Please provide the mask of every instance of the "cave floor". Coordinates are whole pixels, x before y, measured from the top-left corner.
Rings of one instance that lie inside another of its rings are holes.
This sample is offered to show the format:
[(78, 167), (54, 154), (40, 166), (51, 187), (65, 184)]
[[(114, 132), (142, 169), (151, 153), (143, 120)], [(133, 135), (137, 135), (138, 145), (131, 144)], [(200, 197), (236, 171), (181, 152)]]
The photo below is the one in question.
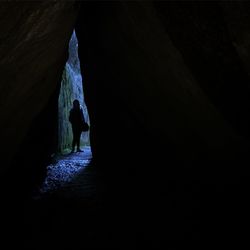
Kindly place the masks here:
[[(103, 227), (106, 223), (102, 222), (104, 218), (100, 202), (96, 191), (97, 177), (95, 169), (90, 165), (91, 153), (90, 148), (85, 148), (83, 153), (75, 153), (56, 157), (53, 163), (47, 167), (48, 171), (47, 176), (39, 194), (34, 196), (32, 200), (28, 202), (24, 205), (23, 217), (24, 235), (22, 238), (22, 242), (24, 249), (79, 249), (80, 246), (90, 248), (100, 246), (100, 241), (104, 241), (108, 238)], [(107, 245), (103, 242), (101, 245)]]
[[(48, 174), (40, 193), (24, 204), (22, 210), (21, 221), (18, 227), (21, 232), (21, 248), (26, 249), (104, 249), (156, 248), (167, 243), (168, 240), (175, 240), (179, 238), (189, 239), (199, 237), (197, 230), (199, 226), (199, 201), (197, 204), (197, 194), (192, 191), (173, 191), (175, 181), (169, 182), (169, 189), (165, 188), (165, 182), (155, 182), (152, 177), (150, 182), (141, 176), (139, 183), (136, 178), (134, 183), (124, 173), (124, 178), (114, 178), (114, 173), (110, 176), (102, 171), (104, 166), (97, 166), (90, 160), (91, 154), (90, 150), (86, 148), (85, 152), (57, 157), (53, 163), (48, 167)], [(180, 182), (183, 186), (190, 179), (186, 178)], [(198, 213), (193, 213), (194, 209)]]
[(78, 152), (60, 155), (55, 156), (53, 161), (47, 168), (47, 176), (41, 188), (39, 193), (36, 198), (38, 199), (44, 196), (53, 195), (55, 192), (58, 195), (65, 197), (79, 196), (88, 197), (93, 197), (95, 191), (95, 187), (92, 180), (93, 173), (88, 166), (90, 163), (92, 157), (91, 148), (86, 146), (82, 152)]

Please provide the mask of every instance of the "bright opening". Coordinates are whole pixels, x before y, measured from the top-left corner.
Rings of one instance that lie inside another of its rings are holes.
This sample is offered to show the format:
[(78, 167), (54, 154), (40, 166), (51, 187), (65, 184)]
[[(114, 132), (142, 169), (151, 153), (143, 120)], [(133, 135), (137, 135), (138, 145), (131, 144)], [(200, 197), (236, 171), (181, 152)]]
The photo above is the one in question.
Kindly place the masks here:
[(76, 98), (80, 103), (80, 107), (83, 111), (83, 115), (86, 122), (90, 125), (89, 117), (86, 105), (84, 100), (83, 85), (83, 78), (81, 74), (80, 63), (78, 55), (78, 41), (74, 30), (69, 43), (69, 50), (68, 59), (66, 63), (62, 77), (60, 92), (58, 102), (58, 152), (55, 156), (52, 163), (47, 168), (47, 176), (41, 189), (41, 193), (45, 193), (52, 192), (71, 183), (74, 178), (79, 175), (84, 174), (85, 168), (89, 163), (92, 157), (89, 135), (89, 131), (81, 133), (80, 144), (80, 148), (84, 151), (71, 153), (73, 136), (71, 124), (69, 120), (69, 114), (73, 106), (73, 102)]
[[(58, 136), (58, 151), (61, 153), (69, 153), (71, 150), (73, 136), (72, 131), (71, 125), (69, 121), (69, 114), (75, 99), (79, 100), (81, 108), (82, 108), (85, 120), (89, 125), (90, 123), (87, 108), (84, 100), (83, 85), (83, 79), (81, 74), (79, 57), (78, 56), (78, 43), (76, 35), (74, 30), (69, 45), (69, 56), (63, 73), (60, 91), (58, 103), (58, 123), (59, 127)], [(82, 132), (80, 143), (81, 147), (90, 147), (89, 132)]]

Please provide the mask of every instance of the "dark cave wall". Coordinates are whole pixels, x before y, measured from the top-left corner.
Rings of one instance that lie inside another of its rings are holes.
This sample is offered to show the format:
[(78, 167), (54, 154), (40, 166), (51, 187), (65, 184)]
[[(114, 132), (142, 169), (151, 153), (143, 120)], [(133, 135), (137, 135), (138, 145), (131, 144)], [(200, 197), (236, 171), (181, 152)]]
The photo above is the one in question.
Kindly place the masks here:
[[(230, 35), (230, 22), (227, 26), (227, 21), (223, 9), (223, 5), (233, 7), (231, 3), (222, 1), (222, 5), (217, 1), (212, 1), (205, 4), (202, 2), (191, 1), (183, 3), (168, 1), (154, 3), (160, 18), (164, 24), (165, 28), (173, 42), (181, 53), (185, 62), (188, 66), (193, 75), (210, 99), (216, 106), (223, 116), (234, 128), (239, 133), (244, 136), (248, 136), (249, 130), (249, 116), (248, 116), (250, 104), (250, 86), (249, 77), (232, 39)], [(230, 17), (234, 18), (235, 14), (231, 10)], [(243, 30), (238, 26), (239, 30)]]
[[(218, 156), (218, 152), (231, 149), (237, 144), (240, 148), (241, 143), (237, 136), (238, 131), (234, 123), (240, 127), (247, 124), (248, 119), (246, 115), (249, 107), (247, 82), (249, 77), (240, 65), (240, 59), (234, 49), (231, 42), (225, 26), (217, 27), (212, 25), (210, 15), (204, 16), (205, 7), (193, 14), (197, 20), (193, 22), (185, 22), (188, 15), (174, 15), (180, 10), (188, 13), (198, 6), (185, 4), (177, 4), (169, 10), (167, 5), (159, 6), (149, 3), (136, 2), (128, 3), (83, 3), (76, 31), (79, 39), (80, 58), (86, 79), (86, 91), (94, 133), (92, 141), (96, 154), (105, 155), (105, 144), (118, 151), (119, 157), (123, 158), (126, 152), (132, 152), (139, 158), (148, 153), (155, 146), (160, 153), (156, 156), (161, 158), (161, 153), (170, 152), (191, 160), (208, 155), (212, 158)], [(199, 40), (199, 36), (205, 42), (204, 33), (195, 32), (195, 26), (199, 21), (217, 38), (206, 38), (208, 45)], [(166, 15), (169, 19), (170, 25), (162, 20), (164, 8), (174, 14)], [(112, 128), (113, 132), (111, 136), (106, 132)], [(191, 43), (197, 39), (198, 45)], [(223, 59), (230, 61), (222, 64)], [(214, 12), (216, 17), (221, 13)], [(219, 33), (223, 38), (217, 37)], [(236, 79), (238, 84), (234, 85)]]
[[(81, 64), (85, 79), (84, 91), (91, 122), (91, 143), (95, 162), (100, 171), (106, 186), (105, 204), (115, 210), (113, 220), (117, 216), (120, 225), (129, 226), (130, 230), (125, 236), (137, 235), (139, 242), (159, 244), (169, 239), (198, 239), (200, 230), (199, 226), (202, 210), (201, 197), (205, 197), (205, 204), (210, 210), (206, 217), (217, 225), (212, 234), (218, 233), (234, 220), (226, 207), (224, 190), (231, 184), (230, 200), (243, 198), (250, 188), (236, 178), (237, 174), (247, 176), (248, 163), (240, 164), (249, 156), (247, 147), (249, 95), (248, 88), (248, 36), (248, 25), (244, 18), (248, 15), (248, 4), (231, 5), (223, 1), (205, 7), (196, 2), (173, 4), (135, 1), (131, 2), (82, 2), (76, 26)], [(40, 181), (55, 144), (56, 106), (62, 72), (67, 56), (67, 48), (79, 6), (71, 2), (58, 2), (44, 1), (23, 3), (1, 3), (0, 38), (0, 71), (1, 75), (0, 96), (2, 155), (1, 172), (5, 173), (14, 157), (16, 165), (10, 169), (21, 187), (33, 186)], [(228, 177), (234, 176), (233, 185)], [(25, 169), (19, 167), (28, 162)], [(234, 162), (234, 170), (228, 166)]]
[(250, 18), (249, 14), (250, 10), (250, 5), (247, 3), (243, 1), (233, 1), (227, 2), (221, 1), (220, 4), (221, 8), (223, 12), (224, 19), (233, 45), (238, 54), (242, 60), (244, 64), (246, 70), (249, 75), (249, 54), (248, 52), (250, 47), (250, 42), (249, 38)]
[[(81, 3), (82, 8), (76, 26), (80, 44), (81, 66), (86, 78), (86, 101), (90, 110), (91, 128), (91, 142), (96, 160), (103, 161), (112, 149), (114, 153), (114, 163), (109, 166), (119, 172), (115, 162), (125, 159), (122, 164), (126, 165), (131, 161), (126, 158), (128, 151), (137, 163), (138, 170), (131, 165), (128, 169), (138, 172), (147, 161), (140, 163), (142, 158), (147, 154), (149, 162), (154, 163), (155, 159), (172, 162), (185, 161), (189, 162), (206, 159), (214, 159), (219, 156), (224, 159), (233, 152), (240, 152), (245, 145), (244, 137), (248, 135), (248, 123), (249, 97), (248, 84), (248, 28), (240, 14), (244, 13), (243, 17), (247, 17), (248, 9), (241, 4), (211, 3), (204, 5), (195, 2), (185, 3), (173, 3), (167, 2), (145, 3), (139, 2), (103, 3)], [(60, 3), (45, 1), (33, 3), (2, 3), (1, 14), (3, 18), (0, 23), (2, 44), (0, 48), (1, 58), (1, 121), (2, 154), (5, 155), (3, 166), (7, 166), (20, 149), (32, 148), (35, 152), (33, 160), (43, 155), (46, 163), (56, 143), (55, 133), (56, 121), (52, 119), (57, 110), (51, 103), (55, 103), (64, 64), (67, 57), (67, 48), (79, 6), (71, 2)]]
[[(129, 235), (135, 235), (146, 244), (160, 244), (170, 239), (199, 239), (201, 214), (206, 212), (206, 222), (213, 231), (207, 234), (213, 237), (221, 237), (225, 234), (235, 232), (229, 223), (238, 224), (235, 217), (229, 222), (227, 218), (233, 211), (229, 208), (230, 198), (239, 201), (249, 190), (248, 184), (241, 181), (240, 177), (248, 176), (248, 164), (249, 102), (248, 75), (242, 58), (234, 47), (221, 6), (217, 4), (186, 3), (170, 4), (163, 2), (154, 3), (137, 1), (133, 2), (83, 3), (77, 22), (76, 30), (79, 41), (79, 52), (82, 69), (85, 73), (85, 94), (92, 125), (91, 142), (97, 167), (103, 172), (103, 178), (107, 188), (106, 203), (112, 204), (121, 225), (130, 228)], [(231, 193), (226, 192), (233, 189)]]
[[(102, 171), (106, 189), (105, 203), (115, 208), (114, 215), (122, 226), (130, 229), (126, 239), (131, 239), (133, 234), (147, 246), (153, 243), (161, 245), (169, 239), (198, 239), (200, 234), (200, 225), (201, 215), (207, 208), (206, 223), (214, 229), (209, 235), (217, 238), (222, 227), (226, 235), (230, 226), (227, 217), (230, 213), (227, 204), (228, 195), (225, 190), (229, 190), (232, 184), (229, 179), (233, 176), (235, 193), (231, 193), (231, 198), (238, 194), (237, 201), (249, 188), (237, 178), (248, 174), (247, 164), (242, 162), (248, 158), (248, 147), (247, 138), (249, 98), (248, 89), (248, 77), (240, 57), (232, 44), (231, 39), (221, 14), (221, 9), (216, 7), (214, 14), (219, 25), (211, 24), (210, 12), (206, 13), (204, 7), (179, 3), (170, 9), (171, 15), (168, 15), (168, 7), (163, 3), (158, 7), (154, 3), (134, 2), (83, 3), (77, 22), (76, 31), (79, 42), (79, 53), (81, 65), (85, 78), (84, 91), (92, 126), (91, 140), (92, 150), (97, 167)], [(200, 26), (209, 32), (205, 40), (204, 32)], [(178, 15), (181, 10), (184, 14)]]
[[(1, 143), (1, 170), (2, 174), (10, 170), (9, 165), (16, 166), (11, 168), (11, 172), (25, 185), (29, 186), (42, 172), (41, 165), (45, 164), (53, 151), (52, 148), (55, 144), (55, 129), (57, 116), (55, 103), (58, 97), (59, 87), (63, 69), (67, 58), (67, 53), (68, 43), (72, 33), (75, 19), (77, 15), (77, 7), (73, 2), (62, 2), (38, 1), (36, 2), (1, 2), (0, 38), (1, 42), (0, 49), (0, 72), (1, 76), (0, 95), (1, 129), (0, 133)], [(30, 175), (31, 171), (36, 177), (27, 178), (28, 182), (26, 185), (26, 174)]]

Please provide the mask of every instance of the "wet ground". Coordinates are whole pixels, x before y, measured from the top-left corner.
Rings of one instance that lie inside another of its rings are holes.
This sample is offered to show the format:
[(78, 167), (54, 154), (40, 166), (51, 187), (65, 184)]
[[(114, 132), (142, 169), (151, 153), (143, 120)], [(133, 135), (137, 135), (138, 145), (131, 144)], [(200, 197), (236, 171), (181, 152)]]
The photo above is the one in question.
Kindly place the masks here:
[[(22, 249), (131, 249), (142, 249), (146, 248), (155, 249), (163, 245), (167, 246), (167, 240), (198, 238), (197, 229), (200, 221), (196, 219), (199, 214), (199, 205), (196, 201), (195, 192), (173, 190), (176, 186), (173, 180), (169, 185), (168, 191), (161, 182), (156, 183), (153, 178), (143, 178), (143, 171), (138, 179), (129, 177), (125, 173), (123, 178), (116, 175), (107, 168), (103, 170), (100, 166), (93, 166), (97, 163), (90, 162), (91, 153), (89, 148), (85, 148), (83, 153), (77, 153), (55, 157), (54, 163), (48, 166), (48, 174), (38, 196), (24, 204), (21, 216), (22, 221), (10, 228), (11, 232), (16, 229), (21, 236), (20, 245)], [(185, 176), (178, 184), (186, 185), (190, 180), (189, 176)], [(194, 208), (197, 212), (193, 214)], [(197, 197), (201, 194), (197, 193)]]
[(97, 195), (97, 190), (96, 171), (90, 163), (92, 155), (89, 147), (85, 147), (83, 152), (56, 156), (53, 163), (47, 167), (47, 176), (40, 190), (40, 194), (36, 196), (24, 206), (23, 223), (25, 229), (22, 241), (22, 245), (24, 249), (84, 249), (78, 247), (92, 247), (101, 242), (95, 240), (96, 234), (98, 234), (101, 240), (103, 233), (103, 225), (107, 224), (100, 222), (106, 217), (102, 214)]
[(83, 152), (78, 152), (55, 156), (52, 164), (47, 167), (47, 176), (40, 190), (40, 195), (47, 194), (51, 194), (56, 191), (60, 189), (65, 191), (68, 189), (74, 192), (74, 188), (79, 188), (79, 185), (73, 184), (77, 178), (81, 178), (85, 180), (85, 181), (81, 182), (81, 186), (84, 187), (91, 183), (86, 183), (86, 179), (88, 179), (89, 171), (87, 167), (90, 163), (92, 156), (90, 147), (85, 147)]

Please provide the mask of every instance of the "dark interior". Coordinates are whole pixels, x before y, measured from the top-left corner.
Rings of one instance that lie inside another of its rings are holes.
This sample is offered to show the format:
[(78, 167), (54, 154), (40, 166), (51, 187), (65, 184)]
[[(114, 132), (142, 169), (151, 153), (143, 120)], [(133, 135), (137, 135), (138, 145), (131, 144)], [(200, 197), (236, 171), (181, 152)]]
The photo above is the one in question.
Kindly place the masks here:
[[(8, 245), (17, 244), (27, 249), (79, 249), (92, 248), (125, 249), (146, 247), (167, 249), (170, 241), (211, 239), (226, 240), (232, 237), (241, 240), (248, 237), (249, 210), (248, 201), (249, 190), (250, 62), (250, 3), (245, 1), (65, 1), (51, 1), (0, 2), (0, 17), (0, 101), (1, 121), (0, 125), (1, 151), (1, 171), (2, 243)], [(46, 176), (46, 168), (57, 148), (57, 104), (62, 73), (67, 58), (68, 44), (74, 28), (79, 44), (79, 54), (84, 81), (84, 93), (91, 123), (90, 137), (93, 156), (89, 169), (92, 177), (91, 184), (97, 188), (95, 199), (70, 197), (64, 198), (56, 193), (41, 200), (33, 200), (33, 195)]]

